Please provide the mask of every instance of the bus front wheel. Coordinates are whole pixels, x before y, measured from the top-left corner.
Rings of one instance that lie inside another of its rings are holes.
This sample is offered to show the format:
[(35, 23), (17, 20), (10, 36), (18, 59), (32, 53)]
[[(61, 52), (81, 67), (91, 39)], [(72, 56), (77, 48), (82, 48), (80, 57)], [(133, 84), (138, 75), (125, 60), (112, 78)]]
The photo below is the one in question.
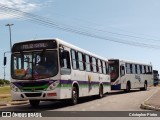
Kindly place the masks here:
[(40, 100), (29, 100), (31, 106), (35, 107), (39, 106)]

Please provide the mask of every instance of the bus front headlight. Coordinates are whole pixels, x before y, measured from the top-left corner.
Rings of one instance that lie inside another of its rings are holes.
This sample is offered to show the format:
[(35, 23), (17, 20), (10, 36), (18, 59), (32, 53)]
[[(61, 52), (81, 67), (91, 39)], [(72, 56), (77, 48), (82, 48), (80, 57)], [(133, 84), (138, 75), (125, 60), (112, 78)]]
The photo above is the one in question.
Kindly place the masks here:
[(11, 90), (15, 92), (21, 92), (19, 88), (13, 84), (11, 82), (10, 86)]
[(52, 83), (46, 90), (47, 91), (54, 90), (60, 83), (60, 81), (56, 81)]

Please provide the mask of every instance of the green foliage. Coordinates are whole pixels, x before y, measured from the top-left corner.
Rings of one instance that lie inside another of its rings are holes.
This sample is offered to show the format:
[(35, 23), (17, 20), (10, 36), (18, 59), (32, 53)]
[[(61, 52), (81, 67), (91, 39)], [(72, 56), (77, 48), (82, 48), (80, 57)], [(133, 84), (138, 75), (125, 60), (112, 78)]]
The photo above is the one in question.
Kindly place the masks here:
[(4, 81), (0, 80), (0, 85), (5, 83), (4, 82)]
[(5, 85), (9, 85), (10, 83), (10, 81), (8, 80), (4, 80), (0, 79), (0, 85), (4, 85), (5, 82)]

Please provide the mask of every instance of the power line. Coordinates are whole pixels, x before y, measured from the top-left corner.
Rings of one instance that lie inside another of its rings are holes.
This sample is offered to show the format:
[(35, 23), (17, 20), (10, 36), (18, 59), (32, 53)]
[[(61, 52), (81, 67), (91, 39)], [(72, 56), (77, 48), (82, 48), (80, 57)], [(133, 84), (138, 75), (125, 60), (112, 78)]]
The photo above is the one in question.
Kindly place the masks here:
[[(96, 33), (92, 33), (92, 32), (85, 29), (79, 28), (81, 27), (75, 28), (75, 26), (71, 26), (60, 23), (57, 22), (49, 19), (48, 18), (33, 14), (25, 12), (15, 9), (7, 7), (1, 4), (0, 5), (0, 9), (6, 12), (8, 12), (8, 14), (14, 16), (14, 17), (18, 17), (19, 19), (23, 19), (25, 18), (21, 16), (25, 16), (27, 19), (25, 20), (31, 20), (29, 21), (35, 22), (39, 24), (58, 29), (65, 31), (74, 33), (95, 38), (101, 39), (113, 42), (124, 44), (135, 46), (150, 48), (156, 49), (160, 49), (160, 46), (156, 45), (154, 45), (143, 43), (132, 41), (122, 39), (112, 38), (108, 38), (108, 36), (101, 35), (97, 34), (97, 31), (101, 32), (105, 32), (106, 31), (98, 30), (96, 28)], [(110, 33), (124, 36), (129, 37), (137, 38), (141, 39), (145, 39), (144, 38), (122, 34), (111, 32)]]
[[(155, 39), (151, 38), (153, 39), (142, 37), (131, 35), (123, 34), (109, 31), (104, 30), (106, 31), (94, 28), (94, 31), (95, 30), (101, 32), (112, 34), (117, 35), (128, 37), (130, 37), (140, 39), (149, 40), (153, 42), (153, 41), (160, 42), (160, 39)], [(24, 12), (16, 9), (10, 8), (7, 9), (16, 10), (17, 12), (24, 13), (21, 15), (25, 14), (26, 16), (30, 15), (28, 16), (32, 15), (30, 16), (35, 17), (39, 19), (40, 18), (44, 19), (48, 21), (49, 19), (45, 17), (42, 18), (42, 16), (39, 16)], [(93, 28), (88, 27), (88, 29), (93, 29)], [(49, 21), (52, 22), (53, 24), (53, 21)], [(3, 7), (4, 7), (4, 6), (3, 5)], [(7, 8), (7, 7), (6, 6), (6, 8)], [(14, 11), (13, 10), (13, 12), (14, 12)], [(62, 23), (61, 22), (61, 24), (62, 24)], [(71, 25), (71, 27), (72, 27), (72, 26)]]

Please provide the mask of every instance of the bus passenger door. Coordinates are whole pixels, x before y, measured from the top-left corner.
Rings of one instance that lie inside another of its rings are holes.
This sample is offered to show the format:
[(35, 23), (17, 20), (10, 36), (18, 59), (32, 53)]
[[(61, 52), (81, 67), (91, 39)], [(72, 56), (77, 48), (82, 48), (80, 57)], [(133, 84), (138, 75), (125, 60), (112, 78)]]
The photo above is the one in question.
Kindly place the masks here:
[(125, 69), (124, 65), (121, 65), (120, 68), (120, 79), (121, 89), (125, 89), (126, 87), (126, 82), (125, 73)]
[(120, 74), (122, 78), (125, 74), (125, 68), (122, 64), (120, 68)]
[(60, 77), (61, 83), (61, 91), (59, 92), (63, 93), (59, 95), (61, 95), (61, 98), (70, 98), (71, 94), (72, 87), (71, 76), (71, 69), (70, 56), (70, 52), (68, 51), (71, 51), (67, 48), (63, 47), (63, 49), (59, 49), (60, 57), (60, 69), (61, 79)]

